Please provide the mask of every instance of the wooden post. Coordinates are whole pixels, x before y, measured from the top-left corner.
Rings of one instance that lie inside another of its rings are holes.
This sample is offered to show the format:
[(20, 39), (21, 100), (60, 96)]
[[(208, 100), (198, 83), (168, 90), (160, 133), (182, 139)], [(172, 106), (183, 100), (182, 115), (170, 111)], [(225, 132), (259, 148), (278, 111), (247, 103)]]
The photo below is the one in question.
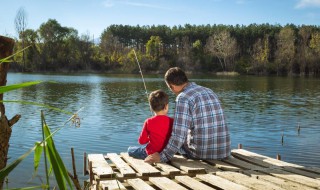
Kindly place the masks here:
[(242, 149), (242, 144), (240, 142), (238, 145), (238, 149)]
[(75, 162), (74, 151), (73, 146), (71, 149), (72, 163), (74, 174), (74, 178), (77, 179), (77, 175)]
[(279, 154), (277, 154), (277, 158), (276, 156), (277, 160), (281, 160), (281, 155)]
[(83, 159), (84, 163), (84, 167), (83, 174), (85, 176), (87, 173), (87, 157), (86, 159), (87, 155), (86, 157), (86, 152), (84, 152), (84, 158), (83, 156), (84, 160)]
[(93, 174), (92, 165), (92, 161), (90, 161), (89, 164), (89, 170), (90, 174), (89, 172), (90, 180), (90, 185), (94, 184), (93, 183), (93, 176), (94, 178)]
[[(6, 167), (8, 158), (9, 144), (13, 126), (16, 122), (18, 122), (21, 116), (21, 115), (17, 114), (12, 118), (8, 120), (7, 116), (5, 115), (6, 113), (5, 106), (2, 101), (3, 101), (3, 97), (4, 95), (2, 92), (0, 95), (0, 151), (0, 170)], [(7, 71), (8, 73), (10, 63), (6, 62), (3, 62), (3, 60), (11, 56), (13, 52), (13, 48), (15, 43), (14, 39), (6, 37), (0, 35), (0, 69), (0, 86), (6, 86), (7, 80)], [(0, 189), (2, 189), (4, 181), (3, 177), (1, 180), (0, 178)]]

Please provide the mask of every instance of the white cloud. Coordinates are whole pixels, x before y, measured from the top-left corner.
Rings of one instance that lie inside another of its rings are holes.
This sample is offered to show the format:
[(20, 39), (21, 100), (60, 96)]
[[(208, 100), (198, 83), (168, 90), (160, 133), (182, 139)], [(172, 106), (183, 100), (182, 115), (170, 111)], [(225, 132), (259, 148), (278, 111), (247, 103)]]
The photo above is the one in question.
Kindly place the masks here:
[(296, 5), (295, 8), (299, 8), (312, 7), (320, 7), (320, 0), (299, 0)]

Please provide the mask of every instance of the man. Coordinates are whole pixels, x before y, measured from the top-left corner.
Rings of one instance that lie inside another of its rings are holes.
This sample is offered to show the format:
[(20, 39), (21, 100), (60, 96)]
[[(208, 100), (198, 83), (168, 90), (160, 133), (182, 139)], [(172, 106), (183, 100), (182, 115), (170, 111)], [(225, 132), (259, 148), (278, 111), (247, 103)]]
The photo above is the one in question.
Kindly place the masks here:
[(210, 89), (198, 85), (189, 81), (184, 71), (177, 67), (175, 67), (168, 70), (165, 75), (165, 81), (167, 85), (176, 96), (176, 105), (172, 133), (168, 143), (161, 153), (155, 153), (148, 156), (144, 161), (149, 163), (162, 162), (167, 162), (178, 152), (188, 158), (195, 159), (222, 159), (230, 156), (230, 137), (227, 125), (225, 121), (224, 113), (219, 100), (215, 93)]

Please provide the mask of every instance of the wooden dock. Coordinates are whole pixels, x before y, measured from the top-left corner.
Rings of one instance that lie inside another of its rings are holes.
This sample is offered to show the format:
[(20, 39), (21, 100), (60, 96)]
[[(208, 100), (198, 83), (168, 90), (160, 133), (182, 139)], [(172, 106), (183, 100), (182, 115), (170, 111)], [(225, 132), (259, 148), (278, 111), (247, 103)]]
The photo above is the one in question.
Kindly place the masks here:
[(114, 190), (123, 189), (148, 190), (155, 190), (159, 189), (166, 190), (182, 190), (191, 189), (198, 190), (221, 189), (225, 190), (229, 189), (236, 190), (248, 189), (267, 190), (280, 190), (284, 189), (291, 190), (320, 190), (320, 168), (312, 167), (306, 167), (286, 162), (258, 154), (242, 149), (233, 149), (231, 157), (223, 161), (211, 160), (202, 161), (186, 159), (176, 154), (169, 164), (159, 163), (152, 165), (146, 163), (142, 160), (132, 158), (126, 153), (114, 154), (116, 153), (100, 154), (89, 154), (85, 160), (85, 170), (89, 177), (88, 183), (92, 189)]

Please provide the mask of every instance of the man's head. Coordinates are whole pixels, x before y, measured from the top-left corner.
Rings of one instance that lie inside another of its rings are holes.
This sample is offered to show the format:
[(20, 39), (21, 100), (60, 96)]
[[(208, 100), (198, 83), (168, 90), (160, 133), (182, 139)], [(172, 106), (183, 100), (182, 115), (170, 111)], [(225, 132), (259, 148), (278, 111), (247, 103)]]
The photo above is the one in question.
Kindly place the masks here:
[(171, 90), (173, 93), (178, 94), (179, 94), (186, 84), (189, 82), (187, 77), (184, 71), (178, 67), (172, 67), (174, 68), (170, 68), (166, 73), (164, 78), (167, 85)]
[(182, 85), (188, 82), (188, 79), (184, 71), (178, 67), (173, 67), (168, 70), (165, 75), (165, 82), (168, 84), (176, 85), (177, 86)]
[(166, 106), (167, 106), (169, 102), (169, 98), (167, 94), (163, 91), (161, 90), (158, 90), (151, 92), (148, 99), (149, 100), (150, 108), (153, 110), (151, 111), (158, 112), (167, 109)]

